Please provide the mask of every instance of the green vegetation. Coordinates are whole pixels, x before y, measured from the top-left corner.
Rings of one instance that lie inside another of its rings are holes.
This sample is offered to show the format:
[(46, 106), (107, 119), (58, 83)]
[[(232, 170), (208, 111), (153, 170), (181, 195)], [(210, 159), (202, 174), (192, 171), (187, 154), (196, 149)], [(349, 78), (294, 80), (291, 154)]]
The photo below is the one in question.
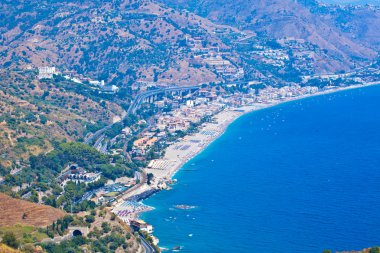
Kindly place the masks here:
[(7, 232), (3, 235), (2, 242), (10, 247), (17, 249), (19, 245), (19, 242), (17, 240), (15, 235), (11, 232)]
[[(71, 239), (58, 244), (48, 243), (42, 243), (41, 246), (48, 252), (56, 253), (59, 252), (83, 252), (82, 247), (88, 248), (90, 252), (97, 252), (114, 253), (118, 248), (128, 252), (129, 245), (129, 241), (132, 235), (124, 230), (116, 223), (103, 222), (100, 230), (96, 225), (86, 238), (81, 236), (77, 236)], [(88, 226), (95, 220), (95, 216), (91, 215), (87, 215), (85, 219), (77, 216), (67, 216), (61, 219), (49, 226), (44, 231), (48, 233), (50, 237), (64, 234), (69, 225), (72, 226)]]
[[(125, 176), (129, 177), (133, 177), (133, 170), (125, 165), (122, 159), (116, 159), (113, 164), (110, 164), (111, 157), (103, 154), (99, 152), (94, 148), (82, 143), (74, 142), (64, 143), (56, 145), (55, 149), (47, 154), (42, 154), (30, 157), (30, 168), (25, 169), (17, 175), (7, 175), (3, 184), (0, 189), (16, 197), (30, 192), (29, 199), (33, 202), (38, 202), (38, 191), (47, 192), (50, 188), (51, 192), (42, 198), (43, 202), (54, 207), (63, 207), (63, 210), (76, 212), (94, 209), (96, 205), (91, 201), (79, 201), (86, 192), (103, 186), (108, 179), (114, 179)], [(90, 172), (102, 172), (102, 177), (97, 181), (89, 184), (68, 182), (63, 189), (58, 185), (57, 177), (69, 164), (77, 164), (81, 167)], [(12, 186), (20, 185), (24, 183), (28, 183), (29, 187), (22, 190), (16, 195), (10, 190)]]
[(87, 244), (88, 240), (85, 238), (81, 236), (77, 236), (70, 240), (64, 241), (59, 244), (49, 243), (45, 244), (41, 244), (46, 252), (51, 253), (65, 253), (69, 252), (76, 253), (82, 252), (83, 251), (79, 248), (83, 245)]
[(120, 177), (126, 176), (128, 177), (132, 177), (133, 175), (133, 171), (129, 169), (126, 165), (122, 164), (110, 165), (112, 164), (101, 164), (97, 166), (96, 165), (95, 169), (101, 172), (103, 176), (109, 179), (114, 180)]
[(120, 134), (123, 128), (123, 124), (121, 123), (117, 123), (113, 124), (111, 128), (107, 129), (104, 134), (108, 137), (111, 138), (111, 139)]
[(62, 218), (58, 219), (55, 223), (54, 221), (50, 226), (48, 226), (44, 229), (39, 229), (39, 231), (44, 233), (48, 235), (51, 239), (52, 238), (56, 236), (60, 236), (64, 235), (66, 231), (69, 226), (89, 226), (93, 222), (88, 222), (82, 217), (74, 215), (67, 215)]
[[(64, 253), (71, 252), (79, 253), (83, 252), (83, 248), (87, 248), (89, 252), (99, 252), (112, 253), (119, 249), (125, 252), (129, 252), (130, 247), (134, 244), (131, 233), (126, 231), (116, 219), (116, 215), (107, 213), (104, 209), (100, 208), (98, 216), (96, 211), (92, 211), (84, 217), (73, 215), (67, 215), (61, 218), (44, 228), (38, 228), (31, 226), (16, 225), (9, 227), (0, 227), (0, 238), (2, 238), (2, 243), (16, 249), (18, 248), (23, 252), (35, 252), (35, 246), (40, 245), (47, 252), (55, 253), (60, 252)], [(92, 227), (91, 231), (86, 238), (81, 236), (77, 236), (69, 240), (62, 241), (60, 244), (50, 243), (40, 243), (44, 239), (57, 237), (67, 235), (69, 226)], [(102, 217), (103, 221), (100, 227), (94, 223), (97, 217)]]
[(93, 201), (83, 200), (85, 201), (79, 201), (85, 193), (87, 190), (86, 184), (82, 183), (75, 183), (70, 181), (66, 183), (64, 194), (60, 196), (56, 202), (57, 206), (63, 206), (63, 209), (68, 212), (72, 212), (76, 213), (80, 211), (88, 211), (93, 209), (97, 206), (96, 205)]
[(154, 245), (153, 241), (153, 237), (152, 239), (151, 235), (144, 231), (140, 231), (139, 233), (148, 241), (153, 248), (155, 248), (156, 252), (161, 252), (160, 248), (158, 246)]
[(152, 180), (154, 176), (152, 173), (148, 173), (147, 176), (147, 184), (150, 185)]
[(109, 161), (110, 157), (99, 152), (94, 148), (82, 143), (72, 142), (70, 143), (64, 143), (60, 145), (53, 151), (46, 155), (42, 154), (37, 156), (32, 156), (30, 159), (31, 168), (41, 182), (48, 181), (45, 179), (51, 179), (52, 174), (56, 177), (58, 172), (61, 172), (64, 167), (71, 163), (77, 164), (81, 167), (86, 168), (86, 170), (93, 171), (100, 170), (107, 179), (112, 177), (111, 169), (115, 168), (117, 176), (123, 175), (127, 176), (131, 173), (125, 165), (121, 164), (116, 164), (115, 167), (109, 167)]
[[(0, 229), (0, 237), (5, 237), (6, 234), (8, 239), (8, 240), (14, 244), (14, 246), (16, 242), (19, 245), (23, 245), (29, 243), (34, 243), (42, 240), (43, 239), (47, 238), (48, 236), (45, 232), (35, 227), (17, 224), (18, 225), (2, 227)], [(11, 247), (16, 248), (18, 248), (5, 243), (3, 239), (3, 243), (4, 243)]]
[(93, 215), (86, 215), (85, 217), (85, 221), (88, 223), (93, 223), (95, 220), (95, 216)]

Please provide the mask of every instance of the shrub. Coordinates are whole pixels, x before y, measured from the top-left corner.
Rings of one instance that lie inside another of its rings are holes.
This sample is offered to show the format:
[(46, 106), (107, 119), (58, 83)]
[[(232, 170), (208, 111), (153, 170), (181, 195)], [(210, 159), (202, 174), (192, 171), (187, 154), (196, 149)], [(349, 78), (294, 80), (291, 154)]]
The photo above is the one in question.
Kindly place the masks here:
[(85, 217), (85, 221), (88, 223), (93, 223), (95, 221), (95, 217), (92, 215), (86, 215)]
[(10, 247), (17, 249), (19, 245), (19, 243), (16, 238), (14, 234), (15, 233), (10, 232), (6, 232), (3, 237), (2, 242)]

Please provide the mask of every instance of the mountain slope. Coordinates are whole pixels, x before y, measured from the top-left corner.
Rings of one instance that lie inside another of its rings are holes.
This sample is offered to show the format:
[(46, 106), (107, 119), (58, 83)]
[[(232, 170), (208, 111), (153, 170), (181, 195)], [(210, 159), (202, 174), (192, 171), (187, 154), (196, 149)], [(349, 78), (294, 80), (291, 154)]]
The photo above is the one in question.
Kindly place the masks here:
[(72, 141), (83, 138), (88, 132), (110, 123), (115, 119), (123, 114), (123, 107), (100, 96), (93, 95), (91, 90), (85, 87), (72, 82), (55, 79), (53, 80), (37, 80), (35, 71), (10, 71), (0, 70), (0, 154), (0, 165), (9, 166), (17, 159), (22, 159), (27, 160), (30, 155), (34, 155), (51, 150), (55, 143), (65, 140)]
[[(291, 0), (239, 0), (235, 1), (225, 0), (192, 0), (188, 1), (176, 0), (162, 0), (167, 4), (183, 8), (187, 8), (193, 10), (197, 13), (215, 22), (229, 25), (237, 27), (242, 30), (248, 29), (261, 34), (266, 34), (274, 38), (293, 37), (297, 39), (303, 39), (327, 51), (330, 59), (324, 60), (336, 60), (342, 62), (336, 67), (337, 71), (343, 65), (355, 65), (367, 60), (371, 60), (377, 57), (376, 47), (372, 47), (371, 43), (359, 40), (353, 40), (352, 34), (339, 28), (336, 23), (335, 19), (337, 13), (334, 14), (329, 8), (312, 0), (295, 1)], [(370, 22), (370, 17), (361, 23), (367, 23), (368, 28), (375, 33), (376, 26)], [(338, 8), (347, 15), (346, 11), (340, 7)], [(359, 17), (354, 20), (360, 20)]]
[[(66, 70), (89, 76), (93, 78), (103, 79), (113, 84), (125, 84), (140, 80), (168, 82), (173, 83), (193, 84), (205, 81), (217, 81), (215, 74), (203, 67), (199, 68), (192, 67), (189, 63), (190, 55), (184, 44), (186, 37), (202, 36), (208, 45), (217, 45), (222, 48), (226, 46), (210, 32), (217, 26), (206, 20), (189, 13), (179, 12), (161, 6), (151, 1), (88, 1), (34, 1), (29, 2), (19, 1), (7, 1), (0, 3), (1, 14), (0, 31), (0, 58), (5, 66), (34, 66), (54, 65)], [(192, 33), (192, 29), (197, 29), (199, 34)]]
[(51, 224), (51, 223), (62, 217), (66, 214), (64, 212), (58, 209), (48, 206), (33, 203), (23, 200), (16, 199), (12, 198), (7, 195), (0, 193), (0, 226), (11, 226), (17, 224), (29, 225), (41, 227), (44, 227)]
[(377, 28), (380, 27), (380, 7), (366, 6), (348, 6), (344, 7), (338, 6), (329, 6), (326, 8), (320, 7), (313, 10), (323, 17), (323, 19), (334, 26), (342, 32), (345, 36), (349, 38), (356, 43), (361, 44), (376, 51), (380, 51), (380, 30)]

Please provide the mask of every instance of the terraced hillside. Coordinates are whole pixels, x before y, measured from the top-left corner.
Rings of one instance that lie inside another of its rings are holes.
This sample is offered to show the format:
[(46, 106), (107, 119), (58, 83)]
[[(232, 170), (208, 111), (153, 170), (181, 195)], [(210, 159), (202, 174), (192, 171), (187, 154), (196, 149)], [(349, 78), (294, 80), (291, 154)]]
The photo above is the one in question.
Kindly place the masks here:
[(51, 224), (54, 221), (64, 216), (64, 212), (58, 209), (43, 205), (36, 204), (26, 201), (12, 198), (7, 195), (0, 193), (0, 226), (12, 226), (16, 224), (31, 225), (31, 226), (44, 227)]

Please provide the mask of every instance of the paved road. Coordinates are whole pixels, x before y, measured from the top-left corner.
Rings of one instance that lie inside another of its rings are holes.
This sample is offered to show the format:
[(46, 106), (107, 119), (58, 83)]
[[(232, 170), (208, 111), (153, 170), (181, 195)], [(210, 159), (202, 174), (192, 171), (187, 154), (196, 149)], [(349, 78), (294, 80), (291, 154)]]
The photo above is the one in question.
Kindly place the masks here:
[[(131, 104), (124, 118), (131, 114), (135, 114), (136, 110), (137, 110), (144, 100), (144, 99), (154, 95), (167, 92), (180, 91), (193, 90), (198, 89), (201, 87), (199, 86), (187, 86), (179, 87), (175, 86), (177, 87), (172, 87), (166, 88), (147, 91), (137, 95)], [(95, 142), (96, 142), (100, 139), (102, 134), (113, 126), (113, 124), (111, 124), (97, 131), (92, 135), (85, 139), (84, 142), (85, 144), (89, 144), (95, 140)]]
[(179, 91), (183, 91), (196, 90), (200, 88), (200, 86), (185, 86), (179, 87), (175, 86), (177, 87), (171, 87), (159, 89), (151, 90), (145, 92), (137, 95), (136, 97), (129, 108), (127, 112), (127, 115), (131, 114), (135, 114), (136, 111), (140, 106), (144, 100), (145, 99), (151, 96), (163, 93)]
[(156, 253), (155, 249), (147, 242), (143, 236), (139, 235), (140, 239), (141, 239), (141, 243), (144, 249), (145, 253)]

